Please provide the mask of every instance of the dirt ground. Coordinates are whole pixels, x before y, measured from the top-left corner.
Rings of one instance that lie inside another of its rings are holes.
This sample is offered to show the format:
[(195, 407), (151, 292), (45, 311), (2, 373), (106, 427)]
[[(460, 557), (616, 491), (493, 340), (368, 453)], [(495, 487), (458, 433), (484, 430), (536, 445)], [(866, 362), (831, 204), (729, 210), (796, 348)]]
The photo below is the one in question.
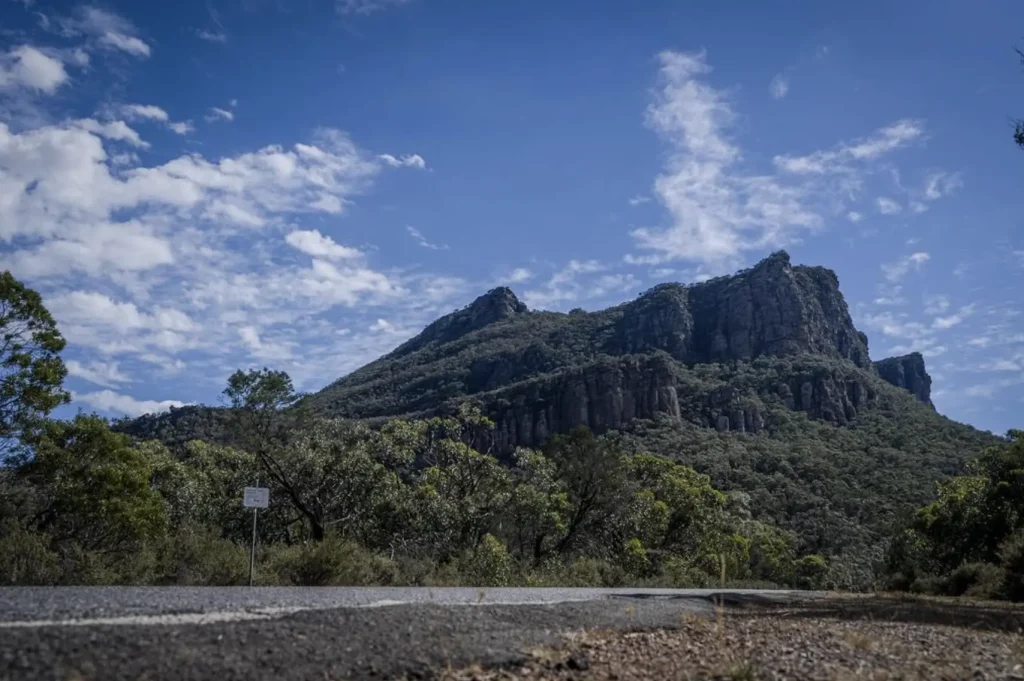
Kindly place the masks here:
[(681, 615), (679, 628), (626, 632), (579, 631), (568, 634), (563, 646), (529, 651), (529, 661), (519, 666), (502, 669), (469, 668), (438, 670), (438, 678), (452, 681), (529, 680), (535, 679), (632, 681), (642, 679), (709, 679), (737, 681), (786, 679), (843, 680), (953, 680), (1024, 679), (1024, 609), (1015, 606), (936, 599), (839, 597), (795, 607), (737, 610), (724, 607), (712, 618)]

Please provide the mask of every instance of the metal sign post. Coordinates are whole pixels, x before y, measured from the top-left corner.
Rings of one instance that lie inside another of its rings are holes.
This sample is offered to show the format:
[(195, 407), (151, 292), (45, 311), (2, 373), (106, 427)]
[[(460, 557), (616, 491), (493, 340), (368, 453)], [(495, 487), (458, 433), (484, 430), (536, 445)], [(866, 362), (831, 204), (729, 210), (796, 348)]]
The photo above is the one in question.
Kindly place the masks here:
[(267, 508), (269, 504), (269, 489), (259, 487), (259, 482), (257, 477), (256, 487), (244, 487), (243, 504), (244, 507), (253, 509), (253, 516), (252, 537), (250, 549), (249, 574), (249, 586), (253, 586), (253, 580), (255, 556), (255, 549), (257, 537), (257, 516), (259, 508)]

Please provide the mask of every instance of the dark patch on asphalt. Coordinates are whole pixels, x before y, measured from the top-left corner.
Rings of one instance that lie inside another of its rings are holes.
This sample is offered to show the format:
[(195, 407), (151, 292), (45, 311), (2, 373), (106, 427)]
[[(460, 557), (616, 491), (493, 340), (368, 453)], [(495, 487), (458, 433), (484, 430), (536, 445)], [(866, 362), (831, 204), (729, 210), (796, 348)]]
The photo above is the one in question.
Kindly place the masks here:
[(14, 681), (184, 681), (384, 679), (406, 675), (429, 676), (435, 669), (479, 663), (486, 666), (504, 666), (523, 662), (533, 647), (561, 643), (565, 632), (593, 629), (629, 630), (679, 626), (686, 614), (711, 612), (704, 599), (674, 600), (637, 599), (627, 603), (612, 600), (545, 605), (491, 606), (448, 606), (423, 604), (307, 611), (270, 620), (194, 625), (39, 627), (6, 629), (0, 637), (0, 679)]

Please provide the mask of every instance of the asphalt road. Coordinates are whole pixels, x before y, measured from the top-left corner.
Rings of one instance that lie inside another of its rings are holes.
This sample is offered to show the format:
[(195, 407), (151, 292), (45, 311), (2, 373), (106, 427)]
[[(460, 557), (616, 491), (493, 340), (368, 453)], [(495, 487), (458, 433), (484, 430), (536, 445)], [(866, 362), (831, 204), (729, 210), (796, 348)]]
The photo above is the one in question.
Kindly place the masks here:
[(684, 614), (711, 614), (719, 601), (732, 608), (814, 597), (793, 592), (618, 589), (337, 588), (0, 588), (0, 679), (82, 681), (91, 680), (230, 680), (295, 679), (393, 678), (408, 674), (430, 676), (430, 670), (473, 663), (506, 664), (523, 660), (530, 648), (559, 642), (566, 633), (584, 628), (626, 629), (676, 625)]

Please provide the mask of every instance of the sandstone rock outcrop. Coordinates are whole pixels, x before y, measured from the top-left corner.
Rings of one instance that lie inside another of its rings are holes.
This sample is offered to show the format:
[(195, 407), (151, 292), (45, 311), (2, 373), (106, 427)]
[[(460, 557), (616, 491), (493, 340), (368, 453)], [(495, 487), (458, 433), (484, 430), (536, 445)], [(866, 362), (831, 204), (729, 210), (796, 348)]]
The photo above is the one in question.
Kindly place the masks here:
[(916, 351), (907, 355), (887, 358), (873, 363), (880, 377), (891, 384), (909, 391), (922, 403), (935, 408), (930, 398), (932, 379), (926, 370), (923, 356)]

